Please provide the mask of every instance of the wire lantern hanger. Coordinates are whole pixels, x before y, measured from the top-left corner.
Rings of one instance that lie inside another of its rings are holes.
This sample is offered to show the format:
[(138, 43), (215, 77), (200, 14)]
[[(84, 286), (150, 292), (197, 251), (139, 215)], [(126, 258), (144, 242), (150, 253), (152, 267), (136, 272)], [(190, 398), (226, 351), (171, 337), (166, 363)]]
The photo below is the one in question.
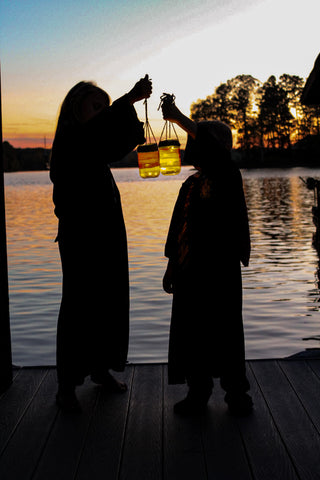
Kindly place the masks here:
[[(172, 129), (174, 133), (177, 140), (179, 139), (174, 126), (173, 123), (168, 120), (166, 120), (160, 136), (160, 142), (165, 132), (165, 140), (171, 139), (172, 137), (171, 131)], [(174, 94), (163, 93), (160, 98), (160, 103), (158, 109), (159, 111), (163, 104), (174, 104), (176, 98)]]
[(138, 161), (139, 169), (139, 173), (142, 178), (154, 178), (160, 175), (160, 171), (159, 152), (157, 143), (148, 118), (148, 113), (147, 98), (144, 102), (145, 108), (145, 117), (144, 130), (145, 142), (143, 145), (139, 145), (137, 149)]
[[(174, 126), (169, 120), (166, 120), (160, 137), (159, 146), (160, 170), (163, 175), (174, 175), (178, 174), (181, 170), (181, 159), (180, 144), (178, 136)], [(160, 102), (158, 110), (164, 105), (170, 105), (174, 104), (175, 98), (174, 94), (163, 93), (163, 94), (160, 98)]]
[(145, 106), (145, 117), (144, 132), (146, 140), (145, 144), (155, 144), (157, 143), (153, 131), (149, 122), (148, 115), (148, 109), (147, 100), (146, 98), (144, 102), (143, 102)]

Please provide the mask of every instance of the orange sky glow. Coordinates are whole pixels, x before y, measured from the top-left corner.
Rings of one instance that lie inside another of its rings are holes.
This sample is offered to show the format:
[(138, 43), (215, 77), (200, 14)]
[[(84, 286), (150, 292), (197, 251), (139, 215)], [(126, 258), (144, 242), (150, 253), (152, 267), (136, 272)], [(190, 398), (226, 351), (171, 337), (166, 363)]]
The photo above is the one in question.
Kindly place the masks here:
[[(160, 95), (164, 92), (175, 93), (177, 106), (189, 116), (191, 103), (210, 95), (219, 84), (240, 74), (250, 74), (263, 82), (272, 74), (278, 77), (284, 73), (307, 77), (319, 52), (318, 23), (320, 8), (320, 0), (207, 0), (177, 0), (174, 4), (168, 0), (121, 2), (90, 0), (69, 0), (58, 9), (48, 0), (35, 0), (28, 2), (18, 0), (14, 2), (2, 2), (0, 8), (0, 25), (3, 138), (15, 147), (43, 147), (46, 138), (46, 148), (51, 148), (60, 105), (69, 89), (80, 80), (94, 80), (115, 99), (130, 90), (137, 80), (148, 73), (153, 81), (153, 94), (149, 101), (149, 121), (158, 139), (164, 122), (158, 109)], [(140, 119), (144, 120), (144, 105), (140, 102), (135, 105)], [(185, 141), (185, 134), (178, 127), (177, 132), (183, 145)]]

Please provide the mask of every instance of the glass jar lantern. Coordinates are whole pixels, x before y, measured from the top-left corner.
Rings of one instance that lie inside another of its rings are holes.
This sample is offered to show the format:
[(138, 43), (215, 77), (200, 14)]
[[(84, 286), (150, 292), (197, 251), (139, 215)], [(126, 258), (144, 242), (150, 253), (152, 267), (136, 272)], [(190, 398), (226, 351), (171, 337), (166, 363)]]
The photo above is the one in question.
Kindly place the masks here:
[[(159, 150), (160, 170), (163, 175), (175, 175), (181, 172), (181, 161), (180, 144), (174, 125), (170, 121), (166, 120), (160, 137), (159, 146)], [(161, 97), (160, 108), (162, 104), (167, 103), (171, 104), (174, 103), (175, 95), (166, 94), (164, 93)]]
[(139, 145), (137, 149), (139, 172), (140, 176), (145, 179), (148, 178), (154, 178), (159, 176), (160, 172), (159, 152), (157, 143), (155, 138), (151, 127), (148, 120), (147, 103), (147, 98), (144, 103), (145, 105), (145, 116), (144, 133), (146, 141), (143, 145)]
[(163, 140), (159, 142), (159, 152), (160, 166), (160, 170), (163, 175), (175, 175), (181, 172), (181, 165), (180, 142), (175, 139), (166, 139), (168, 140)]
[(142, 178), (153, 178), (158, 177), (160, 173), (159, 152), (158, 147), (156, 143), (152, 143), (150, 144), (146, 144), (138, 146), (137, 151), (138, 157), (139, 173)]

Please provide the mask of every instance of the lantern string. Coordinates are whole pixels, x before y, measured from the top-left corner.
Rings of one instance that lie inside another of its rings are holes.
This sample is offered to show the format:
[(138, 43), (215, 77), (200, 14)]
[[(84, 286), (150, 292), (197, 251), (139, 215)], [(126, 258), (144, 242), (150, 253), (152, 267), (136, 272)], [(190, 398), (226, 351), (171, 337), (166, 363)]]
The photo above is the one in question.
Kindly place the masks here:
[[(160, 137), (160, 141), (165, 131), (165, 139), (167, 140), (171, 138), (171, 129), (172, 129), (174, 133), (177, 140), (179, 140), (174, 125), (168, 120), (166, 120)], [(158, 109), (159, 111), (162, 106), (162, 105), (166, 103), (170, 104), (174, 104), (176, 98), (174, 94), (163, 93), (160, 98), (160, 103)]]
[(176, 98), (174, 94), (163, 93), (160, 98), (160, 103), (158, 107), (158, 112), (164, 103), (168, 103), (173, 104), (175, 102), (175, 98)]
[[(146, 143), (149, 144), (153, 143), (157, 143), (150, 124), (148, 118), (147, 100), (146, 98), (144, 102), (145, 108), (145, 123), (144, 127), (145, 133)], [(153, 140), (152, 142), (152, 138), (153, 136)]]

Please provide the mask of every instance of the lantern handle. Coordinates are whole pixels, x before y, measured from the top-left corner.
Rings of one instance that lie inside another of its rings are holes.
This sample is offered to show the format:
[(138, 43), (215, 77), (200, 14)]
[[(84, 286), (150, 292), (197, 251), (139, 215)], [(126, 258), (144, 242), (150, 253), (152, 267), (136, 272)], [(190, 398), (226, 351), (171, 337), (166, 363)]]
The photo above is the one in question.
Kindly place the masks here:
[(179, 140), (174, 124), (167, 120), (166, 120), (160, 136), (160, 142), (165, 131), (165, 139), (167, 140), (171, 138), (171, 127), (173, 131), (177, 140), (179, 141)]
[(159, 111), (163, 104), (163, 103), (167, 103), (174, 104), (176, 98), (174, 94), (163, 93), (160, 98), (160, 103), (158, 107), (158, 111)]
[[(166, 140), (171, 137), (171, 128), (172, 128), (176, 138), (179, 142), (179, 139), (174, 126), (173, 123), (168, 120), (166, 120), (162, 131), (160, 137), (160, 142), (165, 131), (165, 136)], [(164, 103), (173, 104), (175, 103), (175, 98), (176, 98), (174, 94), (163, 93), (160, 98), (160, 103), (158, 109), (159, 110), (162, 106)]]
[[(144, 143), (150, 143), (148, 144), (155, 143), (157, 143), (155, 137), (148, 119), (147, 98), (144, 102), (145, 108), (145, 123), (144, 127), (146, 142)], [(152, 136), (153, 138), (153, 143), (152, 141)]]
[(145, 107), (145, 115), (146, 123), (150, 123), (148, 121), (148, 114), (147, 103), (147, 99), (145, 99), (143, 103), (144, 103)]

